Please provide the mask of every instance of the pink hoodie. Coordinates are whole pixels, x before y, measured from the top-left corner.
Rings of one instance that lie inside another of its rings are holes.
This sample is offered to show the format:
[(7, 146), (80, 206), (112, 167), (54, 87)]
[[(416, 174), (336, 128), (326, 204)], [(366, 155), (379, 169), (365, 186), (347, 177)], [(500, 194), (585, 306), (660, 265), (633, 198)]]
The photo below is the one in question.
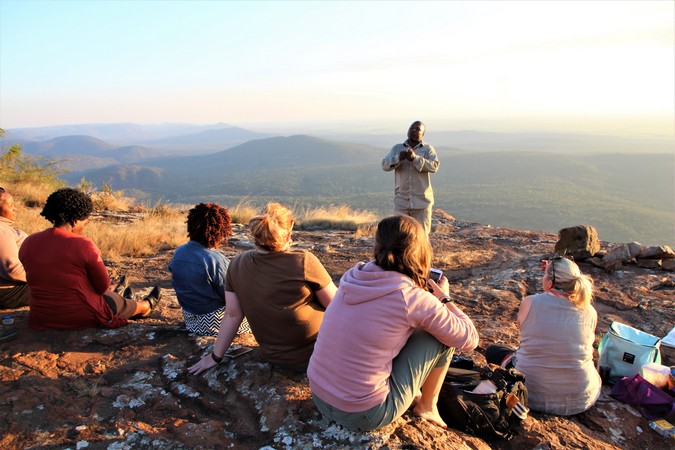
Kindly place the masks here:
[(392, 368), (392, 363), (415, 329), (419, 328), (428, 332), (445, 345), (462, 350), (473, 350), (478, 344), (478, 334), (471, 320), (462, 311), (455, 315), (432, 294), (414, 285), (409, 277), (394, 271), (385, 271), (374, 263), (358, 264), (343, 275), (337, 292), (325, 313), (307, 373), (312, 391), (321, 399), (334, 407), (346, 412), (361, 412), (383, 403), (389, 392), (389, 379)]

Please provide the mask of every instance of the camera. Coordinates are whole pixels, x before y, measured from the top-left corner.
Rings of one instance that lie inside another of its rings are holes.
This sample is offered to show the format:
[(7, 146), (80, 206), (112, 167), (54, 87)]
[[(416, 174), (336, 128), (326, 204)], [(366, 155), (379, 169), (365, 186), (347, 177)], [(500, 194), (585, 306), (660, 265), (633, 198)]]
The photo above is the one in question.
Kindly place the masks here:
[(428, 278), (431, 279), (437, 283), (440, 283), (441, 279), (443, 276), (443, 271), (438, 269), (432, 268), (431, 267), (430, 272)]

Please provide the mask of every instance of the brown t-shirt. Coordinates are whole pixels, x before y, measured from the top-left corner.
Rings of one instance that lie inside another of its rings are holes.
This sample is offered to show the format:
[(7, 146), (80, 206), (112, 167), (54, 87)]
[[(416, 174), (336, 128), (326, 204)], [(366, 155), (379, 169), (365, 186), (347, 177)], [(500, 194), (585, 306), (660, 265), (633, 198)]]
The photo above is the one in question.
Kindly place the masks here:
[(317, 298), (315, 292), (324, 288), (333, 280), (316, 256), (304, 250), (296, 250), (264, 253), (252, 249), (235, 257), (231, 262), (226, 275), (225, 290), (236, 294), (253, 333), (260, 346), (261, 356), (270, 362), (290, 366), (301, 366), (307, 364), (312, 353), (325, 310)]

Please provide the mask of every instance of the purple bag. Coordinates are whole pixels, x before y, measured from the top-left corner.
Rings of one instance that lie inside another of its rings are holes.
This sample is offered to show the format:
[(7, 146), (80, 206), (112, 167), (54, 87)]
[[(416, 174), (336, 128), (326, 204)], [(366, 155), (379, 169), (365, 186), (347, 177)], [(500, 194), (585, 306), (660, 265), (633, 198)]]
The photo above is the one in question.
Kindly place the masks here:
[(650, 420), (675, 417), (675, 397), (672, 396), (644, 379), (639, 373), (630, 377), (625, 377), (617, 381), (611, 391), (610, 395), (619, 400), (639, 408), (644, 417)]

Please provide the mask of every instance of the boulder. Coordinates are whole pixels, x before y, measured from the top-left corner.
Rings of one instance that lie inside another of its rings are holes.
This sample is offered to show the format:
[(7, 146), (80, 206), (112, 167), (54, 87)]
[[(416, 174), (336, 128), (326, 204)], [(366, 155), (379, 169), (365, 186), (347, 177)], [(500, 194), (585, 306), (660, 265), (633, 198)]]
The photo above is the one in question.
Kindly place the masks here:
[(603, 259), (603, 264), (606, 266), (613, 266), (617, 263), (623, 264), (625, 262), (629, 261), (634, 258), (631, 254), (631, 247), (627, 244), (620, 244), (610, 249), (604, 256)]
[(627, 246), (629, 254), (631, 259), (637, 259), (641, 253), (644, 248), (640, 243), (636, 242), (631, 242), (633, 243), (624, 244)]
[(456, 219), (451, 215), (441, 209), (436, 209), (433, 213), (433, 218), (438, 220), (438, 221), (443, 223), (448, 222), (454, 222)]
[(593, 256), (600, 251), (600, 244), (596, 230), (593, 226), (587, 225), (579, 225), (574, 227), (564, 228), (559, 231), (559, 239), (555, 246), (555, 252), (560, 255), (572, 256), (574, 259), (581, 260), (589, 258)]
[(603, 262), (602, 258), (596, 256), (589, 259), (588, 258), (588, 262), (596, 266), (597, 267), (604, 269), (606, 268)]
[(619, 269), (623, 266), (623, 262), (620, 260), (616, 260), (609, 262), (605, 262), (603, 259), (603, 263), (604, 269), (610, 272), (615, 271)]
[(661, 260), (657, 259), (638, 259), (636, 264), (640, 267), (650, 269), (660, 269), (661, 267)]
[(674, 272), (675, 272), (675, 259), (663, 259), (662, 262), (662, 269), (667, 271)]
[(643, 247), (640, 253), (639, 258), (644, 259), (675, 259), (675, 253), (669, 246), (665, 245), (666, 246), (661, 246)]

